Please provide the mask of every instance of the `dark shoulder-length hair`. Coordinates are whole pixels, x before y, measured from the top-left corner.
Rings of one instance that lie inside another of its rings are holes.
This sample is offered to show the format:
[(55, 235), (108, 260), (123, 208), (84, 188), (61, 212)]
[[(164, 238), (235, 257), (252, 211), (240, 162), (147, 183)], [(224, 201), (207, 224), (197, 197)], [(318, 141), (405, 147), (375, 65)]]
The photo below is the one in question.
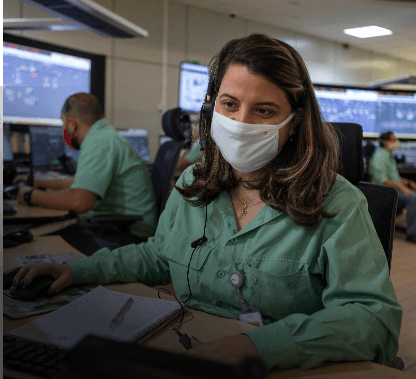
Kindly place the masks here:
[[(229, 41), (211, 61), (209, 70), (212, 83), (212, 99), (214, 103), (223, 78), (230, 65), (243, 65), (256, 75), (261, 75), (282, 89), (296, 114), (291, 124), (288, 138), (276, 156), (267, 166), (267, 173), (260, 181), (243, 183), (247, 188), (259, 190), (261, 199), (272, 208), (282, 212), (287, 212), (294, 222), (303, 227), (315, 226), (320, 217), (333, 218), (338, 213), (330, 214), (324, 211), (322, 204), (335, 183), (339, 161), (339, 147), (336, 133), (331, 125), (323, 121), (308, 72), (301, 56), (288, 44), (261, 34), (253, 34), (246, 37)], [(207, 122), (207, 130), (204, 131), (205, 119), (201, 110), (199, 121), (205, 150), (193, 168), (194, 181), (182, 188), (175, 187), (185, 199), (195, 206), (201, 206), (214, 200), (223, 191), (229, 191), (240, 182), (234, 175), (231, 165), (224, 159), (218, 147), (211, 136), (211, 122)]]

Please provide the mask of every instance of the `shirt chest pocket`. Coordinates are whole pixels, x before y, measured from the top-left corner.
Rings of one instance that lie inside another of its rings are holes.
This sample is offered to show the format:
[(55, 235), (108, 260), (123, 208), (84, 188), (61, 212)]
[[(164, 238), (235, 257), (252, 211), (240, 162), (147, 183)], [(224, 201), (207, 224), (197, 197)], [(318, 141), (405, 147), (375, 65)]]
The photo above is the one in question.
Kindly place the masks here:
[[(207, 259), (211, 252), (212, 248), (208, 246), (199, 246), (192, 255), (193, 249), (189, 242), (189, 247), (179, 241), (180, 237), (175, 235), (176, 240), (171, 238), (172, 243), (170, 243), (164, 254), (169, 261), (170, 272), (174, 288), (179, 300), (184, 301), (187, 299), (190, 293), (189, 289), (190, 286), (193, 296), (198, 293), (201, 280), (201, 276), (203, 271), (203, 267)], [(188, 278), (189, 280), (189, 288), (188, 286)], [(188, 271), (188, 264), (189, 266), (189, 274)]]
[(310, 292), (305, 270), (303, 263), (297, 270), (286, 275), (276, 275), (264, 270), (250, 267), (246, 267), (245, 271), (247, 278), (247, 287), (252, 290), (255, 290), (261, 293), (261, 309), (263, 314), (277, 320), (285, 317), (290, 314), (297, 313), (307, 313), (311, 306)]

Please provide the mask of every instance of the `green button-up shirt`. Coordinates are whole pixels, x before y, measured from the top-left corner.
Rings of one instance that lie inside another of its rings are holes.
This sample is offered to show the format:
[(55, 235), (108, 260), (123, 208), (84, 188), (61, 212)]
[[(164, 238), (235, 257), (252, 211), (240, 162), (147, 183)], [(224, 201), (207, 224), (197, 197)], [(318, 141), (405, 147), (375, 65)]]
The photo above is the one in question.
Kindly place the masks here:
[(143, 215), (143, 221), (136, 222), (130, 228), (131, 233), (143, 238), (147, 238), (154, 235), (157, 223), (156, 202), (153, 189), (146, 166), (124, 137), (121, 137), (113, 127), (107, 123), (105, 119), (101, 119), (91, 126), (81, 145), (77, 169), (71, 189), (78, 188), (84, 189), (94, 193), (99, 196), (93, 209), (78, 216), (78, 223), (83, 226), (93, 226), (86, 221), (88, 216), (97, 215), (111, 215), (115, 214), (126, 215)]
[(370, 159), (369, 164), (369, 172), (371, 177), (371, 181), (378, 184), (383, 184), (388, 179), (400, 183), (400, 179), (397, 168), (396, 162), (392, 154), (384, 148), (380, 146), (374, 153)]
[[(382, 364), (390, 364), (398, 350), (398, 340), (403, 308), (398, 304), (389, 275), (386, 257), (369, 215), (365, 196), (342, 177), (338, 176), (336, 182), (324, 204), (327, 212), (341, 211), (334, 219), (321, 219), (317, 225), (309, 229), (297, 226), (289, 216), (264, 205), (252, 221), (239, 231), (229, 193), (224, 191), (209, 205), (206, 232), (207, 241), (195, 250), (190, 264), (189, 279), (192, 296), (187, 305), (221, 316), (237, 319), (242, 305), (236, 291), (229, 281), (229, 273), (238, 268), (244, 275), (242, 294), (246, 302), (262, 312), (264, 324), (245, 333), (253, 339), (262, 359), (270, 366), (310, 368), (328, 360), (374, 360)], [(127, 246), (114, 250), (102, 249), (86, 259), (68, 262), (74, 273), (75, 282), (107, 283), (117, 281), (133, 282), (139, 281), (149, 285), (166, 284), (172, 281), (179, 299), (184, 302), (188, 297), (187, 269), (192, 253), (191, 242), (202, 237), (205, 219), (205, 207), (194, 207), (174, 189), (160, 218), (155, 237), (145, 243)], [(191, 165), (177, 182), (179, 186), (193, 181)]]

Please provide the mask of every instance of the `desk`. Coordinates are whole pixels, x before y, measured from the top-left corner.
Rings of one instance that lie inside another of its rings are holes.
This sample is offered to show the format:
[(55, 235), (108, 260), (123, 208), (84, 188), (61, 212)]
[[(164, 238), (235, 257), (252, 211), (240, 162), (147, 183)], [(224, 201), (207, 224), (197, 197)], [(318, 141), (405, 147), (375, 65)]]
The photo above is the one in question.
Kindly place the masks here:
[(34, 206), (19, 204), (17, 200), (4, 200), (18, 212), (14, 215), (4, 216), (3, 221), (3, 225), (24, 225), (31, 224), (29, 225), (51, 223), (65, 221), (75, 217), (71, 212), (64, 210), (58, 210)]
[[(283, 378), (344, 379), (348, 378), (355, 379), (415, 379), (414, 375), (367, 361), (360, 362), (348, 362), (326, 363), (319, 367), (308, 370), (302, 370), (298, 368), (279, 370), (271, 370), (266, 379)], [(228, 335), (237, 335), (253, 327), (233, 319), (229, 319), (205, 313), (201, 311), (191, 310), (193, 319), (182, 326), (181, 332), (193, 335), (206, 342)], [(4, 251), (4, 271), (17, 266), (16, 256), (63, 253), (76, 250), (58, 236), (36, 237), (32, 242), (13, 248)], [(171, 351), (179, 353), (185, 350), (179, 342), (176, 333), (170, 329), (178, 322), (179, 317), (142, 344), (144, 346)], [(109, 289), (131, 294), (156, 298), (157, 290), (139, 283), (116, 283), (104, 286)], [(3, 315), (3, 334), (4, 334), (43, 315), (39, 315), (16, 320)], [(167, 300), (173, 299), (161, 291), (161, 297)], [(88, 285), (89, 288), (95, 288), (97, 285)]]

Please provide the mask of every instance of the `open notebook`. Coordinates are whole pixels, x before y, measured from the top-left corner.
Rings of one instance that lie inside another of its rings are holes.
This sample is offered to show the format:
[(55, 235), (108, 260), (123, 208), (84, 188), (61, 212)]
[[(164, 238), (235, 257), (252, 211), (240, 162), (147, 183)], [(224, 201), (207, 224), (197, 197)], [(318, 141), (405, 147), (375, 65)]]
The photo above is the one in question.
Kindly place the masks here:
[[(76, 345), (79, 341), (87, 335), (94, 335), (121, 341), (141, 343), (180, 315), (182, 309), (178, 302), (132, 295), (109, 290), (99, 285), (98, 287), (75, 301), (51, 313), (11, 331), (7, 334), (19, 336), (69, 349)], [(123, 322), (113, 331), (109, 326), (111, 322), (129, 298), (133, 299), (134, 303), (124, 317)]]

